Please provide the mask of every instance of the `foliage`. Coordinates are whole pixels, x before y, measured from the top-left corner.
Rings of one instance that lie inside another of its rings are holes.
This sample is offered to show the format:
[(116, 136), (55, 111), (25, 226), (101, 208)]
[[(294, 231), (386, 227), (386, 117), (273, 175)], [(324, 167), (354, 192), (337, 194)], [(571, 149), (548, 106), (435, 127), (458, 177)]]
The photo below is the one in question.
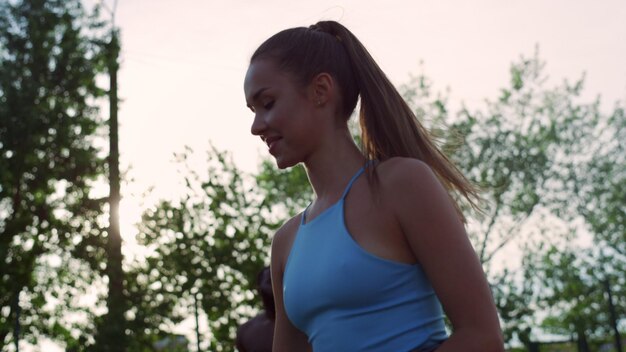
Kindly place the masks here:
[[(606, 271), (624, 272), (626, 268), (626, 166), (626, 116), (623, 105), (616, 105), (612, 113), (594, 120), (584, 129), (578, 126), (572, 127), (582, 131), (583, 137), (575, 137), (581, 139), (582, 149), (579, 155), (583, 157), (582, 161), (577, 158), (569, 161), (567, 165), (572, 182), (570, 182), (570, 193), (577, 195), (575, 202), (568, 202), (571, 213), (563, 215), (569, 218), (582, 217), (592, 235), (596, 248), (602, 248), (603, 253), (597, 256), (602, 258), (607, 267)], [(622, 290), (626, 284), (625, 279), (621, 281)]]
[[(590, 184), (594, 186), (584, 196), (581, 206), (580, 211), (591, 228), (597, 241), (601, 241), (611, 248), (620, 259), (622, 268), (626, 267), (626, 170), (626, 133), (626, 114), (623, 107), (617, 107), (609, 120), (605, 130), (601, 134), (593, 136), (596, 141), (593, 152), (594, 157), (589, 166), (587, 175), (590, 179)], [(579, 172), (583, 170), (576, 168)]]
[(304, 166), (300, 164), (294, 167), (284, 170), (279, 170), (272, 159), (266, 158), (261, 161), (259, 173), (255, 176), (260, 189), (264, 197), (264, 204), (271, 207), (274, 213), (283, 214), (280, 219), (285, 220), (303, 210), (313, 199), (313, 193), (308, 181), (307, 175)]
[(610, 325), (601, 323), (607, 321), (603, 290), (594, 264), (588, 262), (583, 259), (584, 251), (569, 251), (557, 248), (553, 246), (546, 251), (542, 258), (541, 265), (538, 269), (538, 274), (541, 273), (542, 289), (540, 303), (542, 307), (549, 315), (543, 319), (542, 326), (549, 332), (567, 336), (574, 333), (584, 340), (587, 335), (605, 335)]
[(469, 112), (466, 108), (460, 112), (458, 119), (449, 126), (463, 136), (465, 147), (457, 149), (453, 157), (465, 174), (483, 189), (482, 194), (486, 201), (483, 217), (477, 218), (480, 222), (468, 230), (482, 263), (489, 263), (497, 252), (512, 241), (528, 223), (534, 213), (545, 204), (545, 195), (548, 181), (553, 175), (552, 168), (558, 148), (557, 128), (568, 117), (567, 113), (559, 104), (563, 102), (549, 97), (553, 95), (570, 100), (570, 95), (560, 95), (559, 89), (551, 90), (544, 88), (543, 63), (535, 56), (512, 65), (511, 72), (511, 86), (502, 90), (501, 95), (496, 101), (487, 101), (486, 111)]
[(82, 315), (90, 315), (88, 308), (78, 305), (77, 296), (84, 293), (93, 277), (90, 272), (99, 272), (98, 257), (102, 230), (96, 218), (101, 212), (102, 201), (88, 198), (93, 182), (104, 172), (104, 161), (94, 143), (102, 124), (95, 103), (104, 93), (96, 84), (96, 78), (103, 70), (101, 48), (95, 44), (93, 34), (100, 24), (85, 15), (79, 1), (0, 1), (0, 326), (0, 347), (9, 343), (15, 320), (18, 300), (21, 307), (20, 323), (22, 335), (32, 342), (42, 335), (65, 341), (70, 346), (79, 340), (76, 323), (67, 322), (61, 317), (69, 311)]
[[(571, 235), (563, 237), (573, 240), (583, 238), (592, 243), (582, 247), (575, 247), (570, 240), (560, 245), (552, 245), (542, 250), (536, 250), (526, 255), (536, 262), (534, 269), (536, 277), (542, 278), (537, 286), (542, 292), (537, 303), (548, 313), (542, 325), (546, 330), (567, 336), (571, 334), (577, 336), (579, 345), (588, 346), (588, 339), (600, 341), (613, 334), (608, 295), (610, 289), (617, 319), (626, 316), (626, 244), (625, 239), (626, 175), (623, 143), (626, 120), (623, 108), (618, 104), (610, 114), (601, 114), (597, 102), (587, 109), (592, 112), (591, 116), (580, 114), (569, 124), (563, 128), (569, 154), (561, 158), (564, 186), (561, 194), (553, 193), (558, 197), (553, 206), (555, 212), (571, 224), (581, 220), (584, 225), (572, 226)], [(579, 107), (576, 112), (584, 111), (584, 107)]]
[[(601, 112), (599, 98), (589, 103), (579, 102), (584, 83), (582, 78), (572, 83), (565, 81), (559, 86), (546, 88), (542, 62), (535, 56), (512, 66), (511, 88), (502, 90), (499, 101), (488, 102), (487, 113), (478, 112), (471, 114), (464, 111), (458, 121), (452, 124), (465, 137), (466, 147), (458, 149), (455, 156), (464, 171), (485, 188), (484, 194), (488, 201), (486, 216), (471, 233), (481, 259), (486, 263), (502, 248), (523, 233), (539, 235), (534, 245), (527, 245), (520, 272), (515, 279), (507, 272), (493, 275), (494, 293), (504, 325), (506, 338), (516, 337), (525, 344), (534, 336), (532, 327), (536, 321), (542, 321), (542, 331), (566, 336), (578, 336), (580, 345), (587, 345), (586, 335), (597, 339), (610, 333), (606, 302), (600, 283), (609, 276), (617, 297), (623, 297), (625, 277), (624, 257), (620, 252), (624, 247), (624, 161), (623, 144), (618, 143), (624, 136), (624, 111), (618, 104), (611, 114)], [(595, 241), (594, 247), (572, 248), (572, 242), (584, 240), (585, 227), (591, 232)], [(553, 226), (557, 222), (573, 224), (562, 232)], [(624, 301), (620, 298), (618, 310), (624, 312)], [(581, 219), (586, 222), (586, 226), (578, 225)]]
[(270, 237), (279, 224), (268, 220), (270, 213), (256, 190), (255, 180), (238, 170), (227, 154), (212, 147), (208, 153), (208, 168), (201, 178), (187, 163), (191, 151), (186, 151), (179, 156), (180, 162), (186, 165), (186, 194), (178, 202), (162, 201), (157, 207), (146, 212), (141, 225), (139, 239), (151, 252), (143, 266), (136, 268), (136, 283), (128, 289), (134, 305), (131, 311), (131, 330), (138, 332), (135, 340), (144, 339), (140, 335), (147, 331), (153, 336), (164, 326), (171, 326), (185, 317), (193, 315), (194, 297), (198, 297), (200, 306), (207, 315), (210, 329), (210, 350), (221, 351), (233, 351), (236, 326), (254, 313), (253, 307), (260, 306), (253, 293), (256, 275), (268, 262)]
[[(532, 340), (532, 329), (536, 324), (533, 305), (536, 300), (535, 281), (531, 270), (526, 270), (518, 272), (505, 269), (500, 273), (491, 278), (491, 285), (496, 306), (502, 322), (502, 329), (504, 341), (511, 341), (516, 337), (523, 345), (528, 346)], [(521, 266), (526, 268), (527, 264), (522, 262)]]

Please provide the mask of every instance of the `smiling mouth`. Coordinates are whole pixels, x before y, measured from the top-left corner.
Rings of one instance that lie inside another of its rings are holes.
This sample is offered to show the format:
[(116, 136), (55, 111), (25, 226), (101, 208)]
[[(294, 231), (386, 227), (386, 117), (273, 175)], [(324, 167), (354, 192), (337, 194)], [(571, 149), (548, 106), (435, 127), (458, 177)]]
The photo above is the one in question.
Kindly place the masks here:
[(276, 137), (271, 137), (267, 138), (264, 140), (268, 147), (268, 150), (270, 154), (274, 154), (277, 142), (283, 138), (279, 137), (275, 136)]
[(265, 139), (265, 143), (267, 144), (270, 149), (275, 143), (276, 142), (282, 138), (280, 137), (270, 137)]

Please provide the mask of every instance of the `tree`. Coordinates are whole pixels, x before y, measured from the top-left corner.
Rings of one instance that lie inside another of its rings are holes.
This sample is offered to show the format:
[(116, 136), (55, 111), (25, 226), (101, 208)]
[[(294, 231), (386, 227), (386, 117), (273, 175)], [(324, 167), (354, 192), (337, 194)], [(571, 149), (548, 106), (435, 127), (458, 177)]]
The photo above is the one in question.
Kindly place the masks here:
[(207, 316), (210, 330), (209, 349), (219, 351), (233, 351), (236, 327), (243, 319), (251, 317), (261, 302), (256, 301), (253, 292), (257, 273), (268, 263), (270, 238), (278, 224), (270, 220), (272, 216), (259, 193), (253, 178), (238, 170), (228, 155), (212, 147), (207, 154), (208, 168), (201, 178), (186, 162), (191, 154), (189, 150), (179, 155), (179, 161), (184, 165), (186, 193), (180, 200), (162, 202), (145, 213), (140, 228), (139, 239), (151, 253), (146, 259), (145, 264), (135, 268), (137, 281), (129, 287), (131, 300), (135, 303), (130, 312), (134, 317), (130, 323), (137, 335), (142, 335), (141, 331), (150, 331), (146, 336), (138, 336), (133, 339), (151, 340), (162, 332), (162, 328), (179, 322), (183, 317), (192, 316), (195, 298)]
[(99, 321), (95, 346), (98, 351), (111, 351), (122, 352), (126, 351), (128, 343), (126, 336), (126, 322), (125, 313), (128, 309), (124, 290), (125, 276), (123, 268), (122, 242), (119, 219), (119, 204), (121, 199), (120, 188), (118, 116), (117, 73), (119, 66), (118, 59), (120, 48), (117, 30), (112, 29), (110, 42), (105, 44), (108, 70), (110, 84), (108, 93), (109, 99), (109, 154), (108, 158), (109, 184), (109, 224), (107, 232), (106, 261), (106, 273), (108, 281), (107, 312)]
[[(618, 102), (610, 114), (602, 113), (599, 108), (600, 102), (598, 98), (590, 105), (572, 105), (570, 121), (561, 128), (560, 139), (566, 148), (558, 163), (562, 183), (554, 186), (559, 190), (551, 192), (555, 198), (551, 207), (564, 220), (577, 225), (572, 228), (571, 233), (578, 234), (588, 233), (587, 240), (593, 244), (574, 249), (570, 243), (549, 246), (549, 250), (534, 251), (535, 260), (538, 264), (537, 276), (543, 279), (538, 287), (544, 292), (537, 303), (550, 308), (543, 324), (545, 328), (565, 335), (570, 334), (576, 336), (580, 350), (587, 350), (590, 344), (587, 339), (606, 340), (608, 336), (614, 335), (616, 348), (621, 348), (620, 335), (618, 328), (619, 319), (626, 315), (626, 222), (625, 210), (626, 202), (626, 177), (623, 140), (625, 136), (626, 119), (623, 108)], [(563, 236), (571, 241), (577, 236)]]
[[(618, 104), (609, 115), (601, 111), (599, 98), (589, 102), (581, 102), (584, 78), (546, 89), (542, 62), (535, 56), (512, 66), (511, 88), (502, 90), (500, 100), (488, 104), (488, 113), (468, 114), (452, 125), (465, 137), (466, 147), (458, 149), (457, 158), (465, 171), (486, 188), (488, 203), (487, 216), (477, 228), (476, 244), (482, 261), (489, 261), (497, 251), (520, 234), (525, 225), (527, 234), (537, 233), (536, 243), (525, 248), (526, 255), (522, 263), (523, 279), (505, 283), (508, 272), (493, 275), (494, 294), (503, 318), (505, 335), (529, 342), (534, 321), (542, 321), (542, 331), (577, 337), (580, 348), (584, 350), (589, 344), (586, 337), (599, 338), (610, 331), (603, 282), (610, 282), (616, 297), (623, 297), (625, 277), (624, 234), (625, 177), (623, 143), (618, 142), (624, 138), (624, 109)], [(573, 249), (571, 242), (584, 238), (585, 228), (593, 235), (594, 247)], [(548, 226), (559, 222), (574, 224), (563, 231)], [(623, 300), (617, 298), (617, 313), (623, 312)], [(540, 317), (536, 313), (545, 310), (549, 316)], [(587, 226), (579, 225), (582, 219)]]
[[(102, 202), (88, 197), (91, 187), (104, 170), (103, 159), (94, 143), (102, 123), (95, 103), (104, 93), (96, 84), (96, 78), (103, 70), (101, 48), (92, 40), (100, 25), (85, 14), (79, 1), (32, 0), (0, 2), (0, 347), (8, 344), (13, 330), (13, 343), (18, 344), (19, 332), (32, 342), (40, 335), (65, 340), (70, 345), (79, 339), (71, 333), (72, 325), (59, 318), (71, 307), (81, 310), (70, 300), (85, 289), (90, 278), (90, 270), (98, 270), (98, 260), (82, 260), (99, 251), (101, 229), (96, 218), (101, 212)], [(63, 310), (45, 305), (51, 301), (66, 305)]]
[[(520, 244), (528, 240), (520, 237), (523, 232), (537, 234), (540, 242), (552, 230), (542, 231), (541, 223), (551, 221), (548, 209), (553, 203), (551, 186), (555, 182), (559, 183), (561, 178), (554, 163), (562, 149), (559, 132), (562, 125), (568, 123), (571, 116), (570, 110), (578, 93), (567, 85), (550, 88), (545, 87), (544, 64), (536, 54), (531, 59), (523, 58), (510, 66), (511, 78), (509, 86), (502, 89), (498, 99), (486, 101), (485, 109), (472, 112), (463, 108), (455, 120), (450, 119), (449, 129), (463, 140), (462, 146), (453, 150), (452, 157), (467, 176), (481, 187), (484, 200), (484, 214), (473, 214), (467, 230), (492, 284), (493, 293), (502, 321), (503, 331), (507, 342), (515, 338), (529, 346), (533, 335), (532, 328), (536, 320), (534, 302), (536, 297), (534, 281), (530, 272), (515, 273), (513, 268), (492, 272), (494, 258), (504, 248), (516, 242)], [(521, 264), (526, 266), (533, 262), (526, 258)]]
[(549, 180), (554, 176), (553, 161), (558, 159), (558, 127), (568, 119), (567, 105), (573, 97), (566, 88), (544, 89), (545, 78), (543, 73), (544, 63), (536, 56), (530, 59), (522, 58), (521, 62), (511, 65), (511, 86), (503, 89), (500, 96), (496, 101), (487, 101), (486, 111), (461, 111), (459, 119), (449, 127), (458, 132), (464, 140), (464, 147), (456, 149), (453, 157), (463, 171), (477, 184), (484, 188), (483, 195), (486, 201), (484, 214), (469, 232), (482, 263), (488, 263), (505, 246), (518, 236), (535, 214), (548, 204), (544, 194), (549, 193)]
[(597, 259), (589, 256), (589, 251), (557, 248), (552, 246), (543, 254), (541, 263), (537, 273), (542, 283), (539, 304), (546, 315), (541, 324), (546, 331), (565, 336), (576, 336), (577, 343), (580, 351), (589, 351), (590, 338), (604, 338), (609, 330), (603, 287), (602, 282), (598, 277)]
[(302, 164), (296, 166), (285, 170), (278, 170), (273, 159), (265, 158), (260, 162), (259, 173), (255, 176), (260, 189), (264, 197), (264, 204), (272, 208), (274, 213), (278, 214), (282, 214), (281, 218), (284, 222), (289, 218), (305, 208), (313, 198), (313, 192), (307, 178), (306, 170)]

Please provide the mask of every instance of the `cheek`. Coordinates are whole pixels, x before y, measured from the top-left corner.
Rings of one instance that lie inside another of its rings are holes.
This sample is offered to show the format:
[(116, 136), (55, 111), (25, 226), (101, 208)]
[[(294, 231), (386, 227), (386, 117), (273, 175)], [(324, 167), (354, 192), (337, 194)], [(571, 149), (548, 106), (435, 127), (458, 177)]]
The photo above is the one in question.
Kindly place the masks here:
[(278, 130), (283, 133), (293, 132), (294, 127), (297, 127), (297, 118), (298, 114), (296, 110), (289, 107), (291, 106), (279, 106), (281, 107), (276, 107), (268, 113), (267, 120), (269, 124)]
[(273, 111), (269, 112), (267, 116), (267, 120), (269, 125), (278, 129), (283, 129), (288, 121), (286, 114), (279, 109), (274, 109)]

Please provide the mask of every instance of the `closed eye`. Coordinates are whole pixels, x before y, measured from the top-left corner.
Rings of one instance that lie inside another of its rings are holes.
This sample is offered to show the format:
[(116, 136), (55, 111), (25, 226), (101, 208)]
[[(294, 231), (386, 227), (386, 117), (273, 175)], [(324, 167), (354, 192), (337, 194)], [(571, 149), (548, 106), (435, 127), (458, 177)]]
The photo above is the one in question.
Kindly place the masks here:
[(269, 101), (271, 102), (266, 103), (263, 105), (264, 109), (268, 110), (272, 108), (274, 104), (274, 101)]

